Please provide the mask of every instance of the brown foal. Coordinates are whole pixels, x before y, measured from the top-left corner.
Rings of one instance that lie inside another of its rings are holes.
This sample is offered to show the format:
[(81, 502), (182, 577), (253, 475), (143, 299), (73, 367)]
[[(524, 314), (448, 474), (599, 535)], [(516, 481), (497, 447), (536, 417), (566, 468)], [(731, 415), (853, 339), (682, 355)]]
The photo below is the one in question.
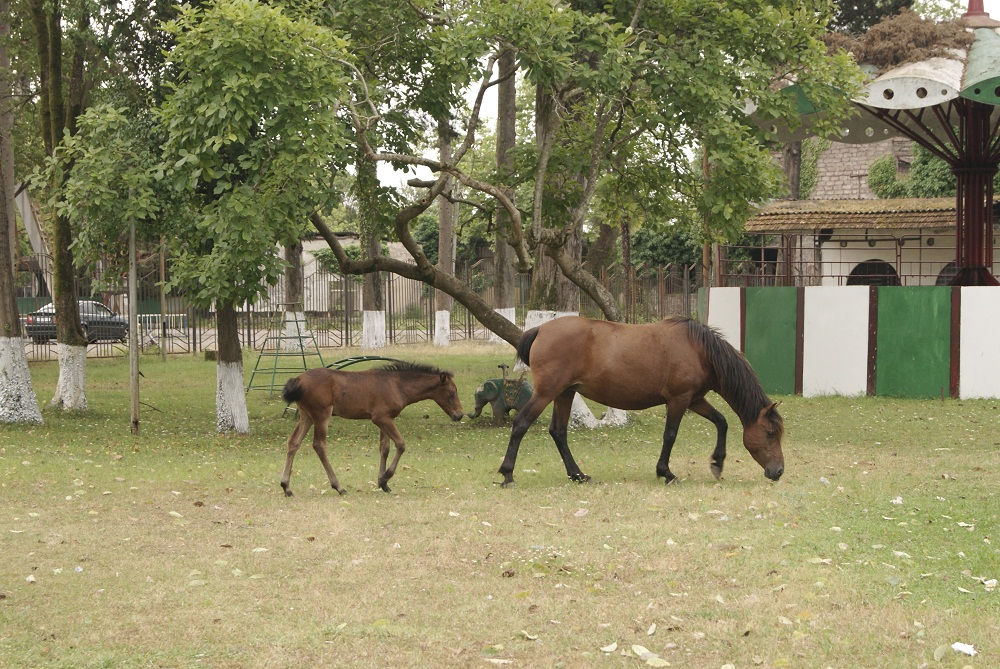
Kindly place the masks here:
[[(327, 474), (331, 487), (341, 494), (346, 492), (340, 485), (326, 455), (326, 437), (331, 416), (353, 419), (370, 419), (380, 430), (380, 462), (378, 484), (383, 491), (390, 492), (387, 482), (392, 478), (405, 447), (405, 442), (393, 421), (406, 406), (427, 399), (433, 400), (455, 421), (461, 420), (464, 414), (452, 373), (425, 365), (405, 362), (397, 362), (378, 369), (350, 372), (319, 368), (309, 370), (288, 381), (282, 392), (282, 398), (290, 404), (296, 402), (300, 419), (288, 440), (287, 458), (280, 483), (287, 497), (293, 494), (289, 485), (294, 457), (310, 427), (313, 426), (313, 446)], [(394, 443), (396, 451), (392, 462), (387, 465), (390, 441)]]

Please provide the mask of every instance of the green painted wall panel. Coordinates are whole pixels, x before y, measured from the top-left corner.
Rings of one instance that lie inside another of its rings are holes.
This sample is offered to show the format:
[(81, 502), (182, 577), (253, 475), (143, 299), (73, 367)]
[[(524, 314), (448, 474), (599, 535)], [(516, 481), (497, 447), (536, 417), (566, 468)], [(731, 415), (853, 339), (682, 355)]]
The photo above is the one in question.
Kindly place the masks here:
[(758, 376), (766, 392), (770, 394), (793, 394), (795, 390), (795, 361), (796, 343), (797, 289), (793, 287), (767, 287), (763, 288), (747, 288), (745, 300), (745, 354)]
[(876, 349), (876, 395), (883, 396), (922, 398), (937, 397), (949, 391), (950, 357), (950, 331), (951, 287), (882, 287), (878, 293), (878, 325)]

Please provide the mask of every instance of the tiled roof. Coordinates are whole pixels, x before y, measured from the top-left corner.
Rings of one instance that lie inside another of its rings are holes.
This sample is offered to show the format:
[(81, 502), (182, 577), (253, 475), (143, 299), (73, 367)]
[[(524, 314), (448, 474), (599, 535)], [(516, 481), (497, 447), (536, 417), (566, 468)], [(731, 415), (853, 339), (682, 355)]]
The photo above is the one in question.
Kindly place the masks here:
[(824, 229), (841, 230), (890, 229), (918, 229), (938, 231), (954, 230), (956, 223), (956, 198), (910, 198), (906, 199), (787, 200), (775, 201), (761, 208), (757, 215), (747, 221), (745, 230), (752, 233), (781, 232), (810, 232)]

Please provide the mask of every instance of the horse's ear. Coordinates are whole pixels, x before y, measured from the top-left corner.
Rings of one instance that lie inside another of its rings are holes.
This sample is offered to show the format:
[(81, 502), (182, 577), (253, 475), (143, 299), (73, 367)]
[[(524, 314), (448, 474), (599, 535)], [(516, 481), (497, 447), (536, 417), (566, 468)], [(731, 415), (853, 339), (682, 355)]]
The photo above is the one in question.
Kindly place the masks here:
[(441, 372), (440, 375), (440, 380), (442, 385), (443, 385), (447, 384), (449, 376), (450, 375), (446, 372)]
[(759, 419), (770, 418), (775, 413), (780, 402), (776, 402), (769, 405), (761, 409), (759, 413)]

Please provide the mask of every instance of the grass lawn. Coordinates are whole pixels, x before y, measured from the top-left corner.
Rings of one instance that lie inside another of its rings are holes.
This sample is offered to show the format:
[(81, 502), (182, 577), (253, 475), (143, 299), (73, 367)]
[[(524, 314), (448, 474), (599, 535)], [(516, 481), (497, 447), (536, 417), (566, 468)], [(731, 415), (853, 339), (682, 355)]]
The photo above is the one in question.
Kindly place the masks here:
[[(779, 398), (786, 425), (784, 478), (772, 484), (742, 446), (738, 420), (718, 397), (710, 398), (730, 419), (729, 456), (721, 483), (708, 472), (715, 428), (690, 413), (683, 422), (670, 467), (681, 480), (667, 487), (654, 474), (663, 428), (663, 408), (637, 412), (627, 427), (571, 431), (570, 444), (590, 484), (570, 483), (547, 433), (547, 412), (522, 443), (512, 490), (495, 485), (510, 429), (491, 427), (489, 406), (481, 418), (454, 424), (431, 402), (410, 406), (396, 422), (409, 445), (388, 495), (377, 489), (377, 431), (369, 422), (333, 419), (329, 455), (347, 496), (330, 491), (319, 462), (307, 445), (298, 454), (289, 499), (278, 485), (292, 419), (263, 390), (250, 393), (251, 435), (222, 437), (214, 433), (214, 364), (193, 357), (143, 358), (141, 435), (130, 435), (127, 361), (88, 362), (88, 411), (73, 415), (44, 408), (42, 426), (0, 426), (0, 667), (645, 667), (929, 667), (1000, 666), (1000, 506), (1000, 401)], [(408, 346), (385, 353), (453, 370), (467, 412), (476, 386), (513, 360), (508, 348), (460, 345), (448, 350)], [(40, 405), (52, 398), (58, 373), (55, 362), (31, 367)], [(973, 645), (975, 657), (951, 648), (955, 642)]]

